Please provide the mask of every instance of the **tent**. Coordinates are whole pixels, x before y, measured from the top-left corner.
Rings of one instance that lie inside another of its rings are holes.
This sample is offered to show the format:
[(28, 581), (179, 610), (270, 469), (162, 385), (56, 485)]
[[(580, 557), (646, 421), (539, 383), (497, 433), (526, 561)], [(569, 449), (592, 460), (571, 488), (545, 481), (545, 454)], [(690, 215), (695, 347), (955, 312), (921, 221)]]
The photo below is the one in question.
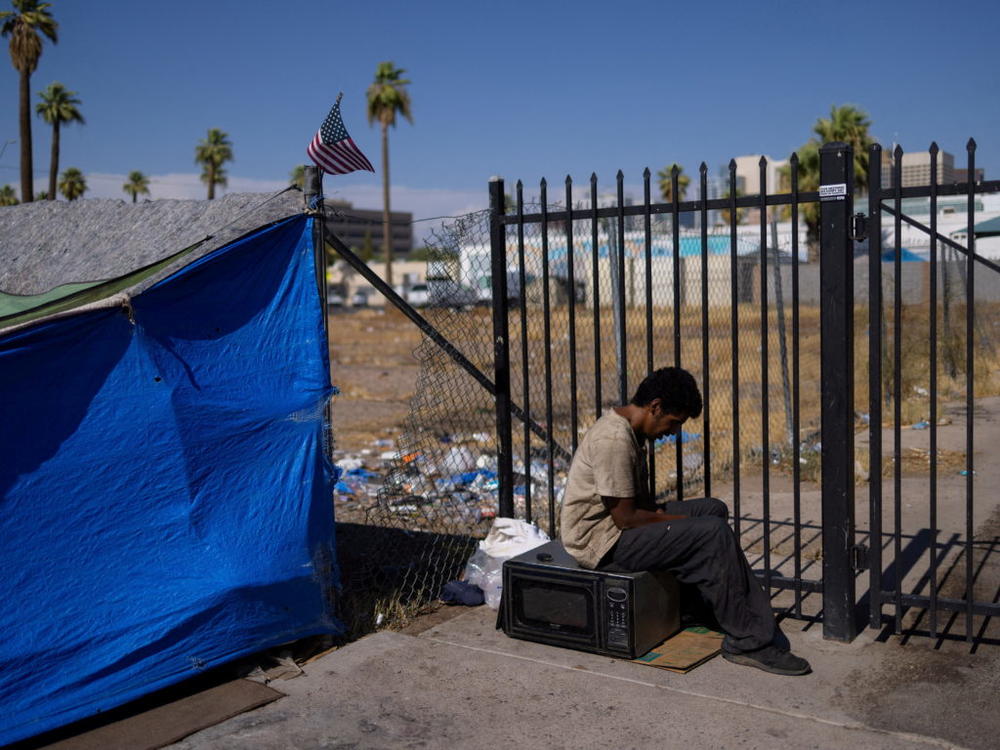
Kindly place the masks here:
[(158, 201), (132, 205), (117, 201), (42, 202), (0, 209), (0, 469), (0, 595), (5, 603), (0, 612), (0, 745), (102, 712), (235, 658), (314, 634), (342, 631), (330, 608), (337, 579), (331, 497), (335, 474), (326, 445), (325, 405), (332, 394), (313, 218), (302, 211), (302, 193), (290, 190), (273, 197), (237, 195), (218, 201)]
[[(1000, 217), (996, 217), (982, 221), (974, 225), (973, 230), (975, 238), (983, 238), (1000, 236)], [(966, 230), (952, 233), (952, 237), (959, 233), (964, 237)]]

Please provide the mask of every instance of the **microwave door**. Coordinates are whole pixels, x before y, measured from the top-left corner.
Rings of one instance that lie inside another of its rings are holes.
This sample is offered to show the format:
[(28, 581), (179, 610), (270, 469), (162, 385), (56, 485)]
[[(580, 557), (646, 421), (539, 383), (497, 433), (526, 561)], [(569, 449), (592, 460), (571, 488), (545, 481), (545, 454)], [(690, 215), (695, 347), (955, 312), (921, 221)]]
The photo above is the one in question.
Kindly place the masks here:
[(506, 591), (509, 595), (508, 635), (558, 645), (589, 650), (599, 650), (601, 638), (599, 616), (601, 605), (599, 595), (600, 587), (598, 579), (576, 575), (569, 581), (558, 576), (517, 573), (510, 576)]

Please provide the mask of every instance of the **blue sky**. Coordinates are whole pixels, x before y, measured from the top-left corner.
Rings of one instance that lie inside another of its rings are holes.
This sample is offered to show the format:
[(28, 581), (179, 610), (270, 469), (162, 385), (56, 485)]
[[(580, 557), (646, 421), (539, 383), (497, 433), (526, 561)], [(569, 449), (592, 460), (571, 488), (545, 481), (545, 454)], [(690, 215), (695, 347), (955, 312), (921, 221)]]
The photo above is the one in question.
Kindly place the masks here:
[[(1000, 2), (790, 2), (548, 1), (493, 3), (445, 0), (397, 2), (202, 1), (54, 0), (52, 10), (60, 24), (58, 45), (47, 45), (32, 81), (32, 96), (53, 80), (78, 92), (87, 124), (63, 130), (61, 167), (78, 166), (88, 177), (90, 197), (120, 197), (125, 173), (136, 168), (151, 176), (153, 197), (202, 197), (193, 150), (210, 126), (228, 132), (236, 150), (228, 189), (269, 191), (283, 185), (339, 91), (344, 91), (343, 116), (350, 134), (380, 169), (379, 135), (365, 120), (365, 93), (378, 62), (391, 59), (411, 80), (414, 123), (402, 122), (389, 136), (394, 208), (412, 211), (415, 219), (485, 207), (489, 176), (525, 180), (527, 194), (537, 194), (538, 179), (546, 177), (560, 195), (566, 174), (583, 184), (593, 170), (609, 190), (619, 167), (638, 196), (642, 170), (677, 161), (693, 174), (704, 159), (713, 174), (733, 156), (762, 153), (783, 159), (809, 137), (811, 125), (834, 104), (853, 103), (870, 113), (873, 134), (887, 145), (898, 141), (906, 150), (925, 150), (933, 139), (963, 167), (969, 135), (979, 142), (977, 162), (991, 179), (1000, 178), (1000, 82), (994, 50), (1000, 29)], [(325, 177), (325, 192), (364, 207), (380, 206), (380, 172)], [(0, 144), (17, 137), (17, 76), (6, 57), (0, 67)], [(50, 139), (48, 128), (36, 117), (34, 150), (37, 184), (45, 185)], [(9, 144), (0, 159), (0, 182), (18, 186), (18, 145)]]

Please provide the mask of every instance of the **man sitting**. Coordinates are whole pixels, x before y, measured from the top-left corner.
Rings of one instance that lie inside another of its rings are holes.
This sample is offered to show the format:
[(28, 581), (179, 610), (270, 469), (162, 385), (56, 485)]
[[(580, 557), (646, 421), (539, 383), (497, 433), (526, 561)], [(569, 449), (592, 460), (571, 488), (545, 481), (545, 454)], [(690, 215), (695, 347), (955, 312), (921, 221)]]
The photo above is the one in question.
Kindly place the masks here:
[(682, 369), (670, 367), (655, 371), (640, 384), (629, 404), (611, 409), (587, 431), (572, 460), (561, 511), (561, 536), (564, 547), (584, 568), (595, 569), (610, 566), (623, 571), (668, 570), (683, 584), (695, 587), (726, 635), (722, 647), (723, 658), (734, 663), (752, 666), (780, 675), (803, 675), (811, 671), (807, 661), (790, 653), (787, 641), (775, 621), (768, 596), (756, 580), (737, 539), (728, 523), (728, 507), (714, 497), (668, 502), (658, 507), (650, 493), (644, 448), (646, 440), (677, 434), (686, 420), (701, 415), (702, 398), (692, 374)]

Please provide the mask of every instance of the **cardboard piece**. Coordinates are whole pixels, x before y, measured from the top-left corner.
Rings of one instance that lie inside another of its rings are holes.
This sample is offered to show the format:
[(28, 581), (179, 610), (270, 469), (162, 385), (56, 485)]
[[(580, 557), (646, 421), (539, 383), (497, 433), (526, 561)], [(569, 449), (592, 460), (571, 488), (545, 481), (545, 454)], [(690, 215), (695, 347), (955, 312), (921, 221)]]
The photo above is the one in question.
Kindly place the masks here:
[(284, 694), (256, 682), (240, 679), (218, 685), (180, 699), (93, 729), (46, 746), (46, 750), (106, 750), (110, 748), (129, 748), (133, 750), (152, 750), (174, 743), (193, 733), (222, 722), (244, 712), (264, 705), (280, 698)]
[(633, 659), (633, 663), (651, 666), (682, 674), (686, 673), (720, 653), (723, 634), (701, 626), (691, 626), (680, 631), (667, 639), (644, 655)]

